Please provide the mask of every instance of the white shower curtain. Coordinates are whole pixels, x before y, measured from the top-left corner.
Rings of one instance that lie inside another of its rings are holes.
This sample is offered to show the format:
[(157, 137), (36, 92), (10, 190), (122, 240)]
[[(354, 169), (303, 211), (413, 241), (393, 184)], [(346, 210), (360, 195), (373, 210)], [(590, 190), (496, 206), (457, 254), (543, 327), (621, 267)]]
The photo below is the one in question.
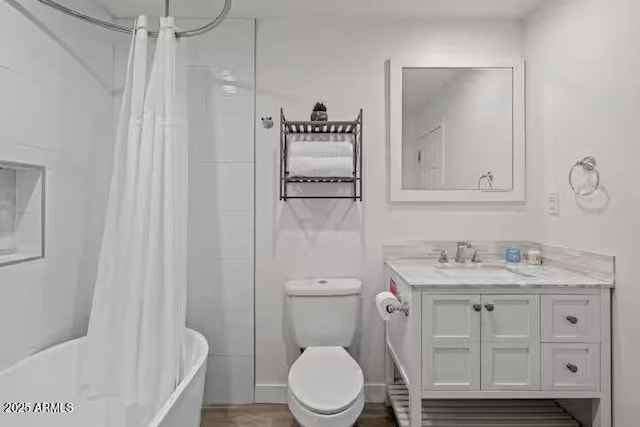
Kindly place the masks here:
[(113, 171), (97, 278), (81, 376), (85, 396), (89, 398), (111, 398), (123, 403), (127, 427), (142, 426), (164, 402), (179, 384), (183, 371), (183, 338), (186, 313), (186, 124), (178, 97), (183, 94), (177, 83), (176, 42), (173, 18), (162, 18), (152, 69), (148, 74), (148, 36), (146, 17), (140, 17), (130, 52), (126, 83), (116, 138)]

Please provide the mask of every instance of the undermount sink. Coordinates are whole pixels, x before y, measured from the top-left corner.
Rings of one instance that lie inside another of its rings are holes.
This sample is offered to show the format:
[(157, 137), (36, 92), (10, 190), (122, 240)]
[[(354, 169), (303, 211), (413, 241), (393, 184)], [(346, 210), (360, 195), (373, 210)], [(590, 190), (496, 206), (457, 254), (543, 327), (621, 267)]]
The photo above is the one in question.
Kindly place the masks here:
[(516, 280), (523, 277), (530, 277), (532, 276), (507, 265), (503, 265), (475, 263), (440, 263), (435, 266), (438, 273), (452, 279), (457, 278), (464, 279), (494, 279), (507, 280), (512, 279)]

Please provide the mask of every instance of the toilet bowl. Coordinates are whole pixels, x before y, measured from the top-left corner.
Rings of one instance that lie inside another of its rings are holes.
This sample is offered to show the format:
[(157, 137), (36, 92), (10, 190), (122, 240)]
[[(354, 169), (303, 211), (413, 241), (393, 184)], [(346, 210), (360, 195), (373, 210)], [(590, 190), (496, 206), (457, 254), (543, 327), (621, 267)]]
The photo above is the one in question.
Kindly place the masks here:
[(288, 383), (288, 401), (290, 411), (303, 427), (350, 427), (356, 422), (364, 407), (364, 378), (361, 368), (346, 350), (353, 341), (359, 316), (360, 295), (362, 284), (358, 279), (305, 279), (286, 282), (286, 289), (293, 337), (299, 349), (305, 349), (289, 370)]
[(288, 384), (288, 399), (289, 409), (301, 425), (305, 427), (350, 427), (356, 422), (362, 411), (365, 403), (364, 390), (364, 377), (360, 367), (344, 348), (329, 346), (325, 347), (308, 347), (295, 362), (289, 371)]

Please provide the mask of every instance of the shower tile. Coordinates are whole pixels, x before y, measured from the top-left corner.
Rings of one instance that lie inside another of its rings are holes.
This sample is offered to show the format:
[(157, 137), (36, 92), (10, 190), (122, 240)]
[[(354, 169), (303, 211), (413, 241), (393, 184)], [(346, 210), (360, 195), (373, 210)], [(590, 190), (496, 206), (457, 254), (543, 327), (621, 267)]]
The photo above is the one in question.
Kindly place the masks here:
[(250, 355), (254, 354), (253, 341), (253, 309), (254, 305), (253, 296), (253, 262), (249, 260), (210, 260), (206, 254), (201, 253), (189, 258), (188, 298), (187, 325), (203, 334), (209, 342), (209, 352), (213, 355)]
[(239, 211), (227, 211), (201, 212), (192, 210), (189, 214), (189, 254), (199, 252), (207, 254), (213, 259), (253, 259), (254, 253), (253, 239), (254, 235), (254, 227), (253, 212)]
[(253, 296), (254, 222), (255, 93), (255, 40), (254, 21), (240, 19), (226, 22), (215, 31), (190, 40), (188, 44), (187, 60), (189, 131), (189, 264), (188, 325), (204, 333), (209, 342), (210, 352), (205, 403), (249, 403), (253, 402), (254, 305)]
[(249, 91), (239, 90), (236, 96), (231, 99), (224, 99), (224, 95), (220, 94), (220, 88), (211, 87), (209, 80), (214, 77), (208, 77), (211, 71), (198, 69), (190, 74), (197, 76), (192, 79), (192, 85), (200, 81), (199, 87), (196, 94), (192, 89), (189, 103), (190, 125), (190, 155), (193, 160), (251, 161), (254, 156), (254, 138), (253, 95)]
[(45, 274), (40, 267), (35, 264), (21, 264), (21, 265), (2, 268), (1, 279), (3, 296), (0, 300), (0, 314), (2, 321), (0, 325), (0, 335), (3, 341), (2, 351), (0, 351), (0, 370), (26, 357), (39, 349), (44, 335), (43, 320), (43, 289), (40, 285), (45, 279)]
[[(248, 76), (235, 76), (237, 66), (229, 68), (225, 65), (213, 67), (207, 66), (190, 67), (188, 71), (189, 89), (190, 154), (194, 160), (218, 160), (249, 161), (254, 158), (254, 108), (253, 75), (252, 71)], [(233, 79), (240, 78), (231, 82), (224, 82), (226, 74), (233, 74)]]
[[(102, 237), (102, 220), (105, 209), (97, 202), (107, 197), (107, 191), (96, 191), (93, 183), (109, 180), (111, 155), (102, 155), (102, 151), (112, 146), (110, 113), (112, 105), (111, 91), (113, 35), (69, 19), (45, 8), (29, 9), (34, 14), (21, 12), (17, 2), (0, 2), (0, 94), (0, 160), (41, 165), (47, 167), (46, 231), (47, 258), (27, 263), (0, 267), (0, 335), (3, 339), (0, 354), (0, 369), (37, 351), (86, 332), (86, 319), (79, 323), (75, 315), (90, 312), (91, 298), (79, 300), (78, 294), (92, 294), (95, 277), (82, 276), (78, 267), (94, 263)], [(29, 221), (39, 208), (21, 214), (18, 228), (27, 233), (41, 234)], [(101, 12), (96, 5), (87, 4), (86, 12), (93, 15)]]
[(207, 212), (218, 210), (242, 210), (249, 211), (253, 210), (254, 188), (254, 169), (253, 162), (192, 162), (190, 169), (189, 186), (190, 208)]
[(254, 138), (255, 124), (254, 120), (255, 100), (255, 57), (254, 20), (237, 19), (232, 25), (222, 25), (216, 31), (191, 40), (188, 46), (189, 113), (190, 119), (190, 154), (193, 160), (211, 160), (254, 161)]
[(206, 377), (204, 405), (223, 404), (242, 404), (253, 403), (254, 395), (254, 368), (252, 356), (209, 356), (208, 361)]

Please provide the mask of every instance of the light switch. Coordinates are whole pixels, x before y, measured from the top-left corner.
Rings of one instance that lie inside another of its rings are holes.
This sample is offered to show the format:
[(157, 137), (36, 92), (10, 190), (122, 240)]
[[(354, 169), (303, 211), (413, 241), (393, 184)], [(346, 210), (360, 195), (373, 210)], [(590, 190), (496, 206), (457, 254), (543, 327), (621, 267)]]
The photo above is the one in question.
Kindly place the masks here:
[(560, 212), (559, 201), (559, 194), (557, 191), (547, 192), (547, 214), (550, 215), (554, 216), (558, 216)]

